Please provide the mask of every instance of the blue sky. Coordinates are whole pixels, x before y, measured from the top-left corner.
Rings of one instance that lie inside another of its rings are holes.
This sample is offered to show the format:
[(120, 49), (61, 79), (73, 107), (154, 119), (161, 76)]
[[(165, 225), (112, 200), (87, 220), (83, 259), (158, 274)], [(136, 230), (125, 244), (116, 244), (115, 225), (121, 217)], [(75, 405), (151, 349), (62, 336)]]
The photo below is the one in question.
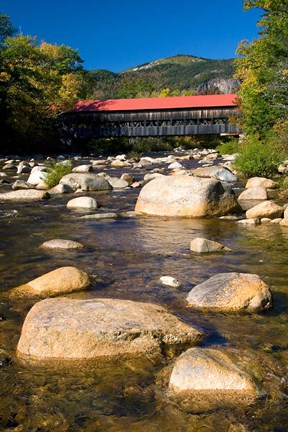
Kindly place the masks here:
[(82, 0), (0, 0), (0, 12), (9, 15), (14, 27), (26, 35), (37, 36), (39, 40), (44, 40), (49, 43), (65, 44), (77, 49), (84, 62), (85, 69), (107, 69), (116, 72), (154, 60), (178, 54), (186, 54), (215, 59), (231, 58), (236, 56), (235, 52), (239, 41), (245, 39), (251, 40), (257, 36), (258, 30), (256, 24), (261, 11), (255, 9), (244, 13), (241, 0)]

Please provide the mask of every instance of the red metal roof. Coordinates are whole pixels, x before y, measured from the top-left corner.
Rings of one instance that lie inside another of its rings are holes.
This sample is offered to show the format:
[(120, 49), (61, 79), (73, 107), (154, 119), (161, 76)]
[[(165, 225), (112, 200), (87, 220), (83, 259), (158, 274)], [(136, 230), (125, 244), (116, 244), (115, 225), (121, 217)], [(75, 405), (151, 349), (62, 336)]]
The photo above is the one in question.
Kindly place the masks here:
[(83, 112), (86, 111), (129, 111), (156, 110), (189, 108), (228, 107), (236, 106), (236, 94), (222, 94), (218, 95), (207, 95), (185, 96), (146, 98), (124, 99), (97, 100), (79, 101), (73, 111)]

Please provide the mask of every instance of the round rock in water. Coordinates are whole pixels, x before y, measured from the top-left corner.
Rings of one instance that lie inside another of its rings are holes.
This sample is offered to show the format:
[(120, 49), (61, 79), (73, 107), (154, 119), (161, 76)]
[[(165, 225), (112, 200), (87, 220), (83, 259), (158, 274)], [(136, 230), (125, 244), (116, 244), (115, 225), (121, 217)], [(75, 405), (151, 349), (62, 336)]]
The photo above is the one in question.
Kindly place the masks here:
[(61, 239), (55, 239), (44, 242), (41, 246), (41, 247), (48, 249), (56, 249), (65, 250), (82, 249), (83, 247), (83, 245), (77, 242), (71, 240)]
[(139, 195), (135, 208), (136, 212), (151, 215), (160, 216), (183, 217), (200, 217), (216, 215), (222, 215), (239, 210), (238, 204), (235, 198), (234, 194), (224, 189), (223, 185), (217, 180), (187, 176), (170, 176), (172, 177), (163, 176), (152, 180), (143, 187)]
[(177, 359), (171, 375), (169, 386), (177, 393), (186, 392), (191, 392), (195, 395), (195, 392), (215, 392), (217, 396), (226, 395), (228, 391), (238, 393), (241, 395), (246, 394), (256, 397), (256, 388), (253, 382), (249, 376), (235, 366), (233, 362), (222, 352), (214, 349), (192, 348), (185, 352)]
[(18, 355), (29, 360), (82, 360), (100, 357), (108, 357), (152, 355), (160, 355), (162, 346), (183, 346), (187, 344), (194, 345), (204, 336), (201, 332), (183, 322), (160, 306), (152, 304), (124, 300), (104, 299), (80, 300), (65, 298), (43, 300), (34, 305), (26, 317), (17, 349)]
[(258, 218), (267, 217), (272, 219), (282, 217), (284, 212), (284, 208), (272, 201), (265, 201), (257, 205), (246, 211), (246, 218)]
[(67, 208), (72, 209), (97, 209), (97, 202), (94, 198), (90, 197), (78, 197), (68, 201), (67, 206)]
[(260, 312), (270, 308), (272, 305), (272, 295), (268, 286), (262, 281), (258, 275), (254, 274), (248, 274), (231, 272), (233, 273), (221, 273), (212, 277), (206, 281), (194, 287), (187, 296), (188, 306), (199, 309), (207, 309), (222, 312), (238, 312), (242, 311), (253, 312)]
[(85, 191), (99, 191), (110, 190), (113, 188), (108, 181), (104, 178), (92, 173), (71, 173), (64, 176), (60, 181), (61, 184), (66, 184), (70, 186), (74, 191), (79, 189)]
[(232, 250), (217, 242), (203, 238), (196, 238), (190, 242), (190, 249), (192, 252), (201, 253), (225, 252), (231, 251)]
[(38, 295), (50, 295), (52, 296), (82, 290), (90, 285), (90, 279), (88, 274), (76, 268), (71, 266), (61, 267), (43, 275), (29, 282), (25, 285), (16, 289), (20, 293), (22, 288), (23, 293)]
[(178, 288), (181, 286), (181, 283), (176, 279), (170, 276), (163, 276), (159, 278), (163, 285), (166, 285), (171, 287)]

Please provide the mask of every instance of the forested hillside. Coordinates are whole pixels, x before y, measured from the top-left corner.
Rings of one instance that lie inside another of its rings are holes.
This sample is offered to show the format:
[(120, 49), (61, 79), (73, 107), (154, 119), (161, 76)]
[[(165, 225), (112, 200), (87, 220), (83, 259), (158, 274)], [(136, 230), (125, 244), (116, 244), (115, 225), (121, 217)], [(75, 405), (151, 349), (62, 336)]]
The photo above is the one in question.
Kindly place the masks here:
[(111, 72), (103, 69), (90, 71), (88, 75), (92, 78), (93, 84), (93, 96), (95, 99), (118, 98), (127, 98), (157, 96), (163, 96), (184, 95), (214, 93), (227, 93), (236, 91), (238, 87), (238, 82), (232, 79), (235, 69), (233, 59), (223, 60), (215, 60), (196, 57), (189, 55), (178, 55), (161, 59), (135, 67), (125, 71), (118, 73)]

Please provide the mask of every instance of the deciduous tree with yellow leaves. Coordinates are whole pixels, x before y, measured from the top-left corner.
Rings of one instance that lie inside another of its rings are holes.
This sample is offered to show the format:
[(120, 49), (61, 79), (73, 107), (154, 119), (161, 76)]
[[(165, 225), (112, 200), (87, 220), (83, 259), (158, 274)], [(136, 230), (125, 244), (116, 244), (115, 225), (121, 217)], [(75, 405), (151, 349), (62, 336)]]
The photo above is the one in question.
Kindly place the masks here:
[(259, 34), (259, 38), (250, 43), (243, 41), (240, 43), (237, 51), (240, 57), (236, 61), (236, 78), (241, 79), (241, 85), (239, 94), (240, 104), (242, 112), (242, 125), (245, 132), (249, 135), (257, 135), (261, 137), (265, 137), (275, 125), (287, 121), (288, 115), (288, 0), (244, 0), (244, 9), (249, 10), (252, 8), (261, 8), (263, 11), (262, 17), (258, 23), (260, 29)]
[(10, 26), (8, 17), (0, 13), (0, 37), (2, 37), (0, 48), (0, 115), (3, 133), (2, 146), (6, 144), (6, 150), (14, 150), (13, 146), (20, 150), (28, 150), (37, 148), (39, 152), (49, 148), (49, 144), (58, 139), (56, 124), (59, 113), (72, 107), (75, 102), (84, 96), (89, 85), (82, 65), (82, 61), (76, 50), (64, 45), (54, 45), (44, 42), (38, 43), (37, 39), (33, 37), (20, 35), (12, 36), (12, 26)]

